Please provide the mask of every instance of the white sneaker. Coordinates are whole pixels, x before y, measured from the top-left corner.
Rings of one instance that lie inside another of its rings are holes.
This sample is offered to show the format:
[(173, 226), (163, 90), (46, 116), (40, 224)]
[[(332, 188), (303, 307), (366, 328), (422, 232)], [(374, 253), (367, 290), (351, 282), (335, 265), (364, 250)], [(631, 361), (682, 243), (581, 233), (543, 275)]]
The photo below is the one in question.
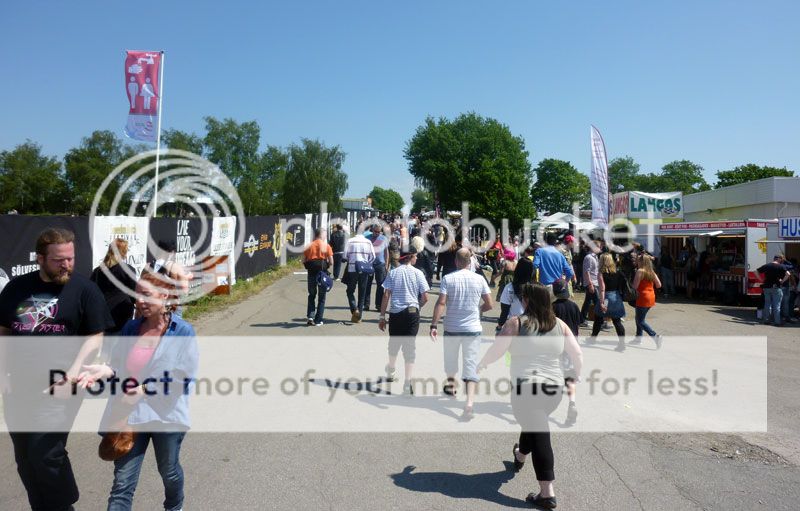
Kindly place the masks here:
[(315, 326), (323, 326), (324, 324), (325, 323), (321, 321), (317, 323), (314, 323)]

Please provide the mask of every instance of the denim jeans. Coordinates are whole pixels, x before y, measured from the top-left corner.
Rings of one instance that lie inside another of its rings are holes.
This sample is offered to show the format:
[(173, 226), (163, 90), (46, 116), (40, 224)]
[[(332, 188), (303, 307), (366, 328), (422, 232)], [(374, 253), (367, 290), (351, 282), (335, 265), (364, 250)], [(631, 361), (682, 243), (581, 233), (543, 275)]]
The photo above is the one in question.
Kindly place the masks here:
[(458, 362), (459, 350), (461, 351), (462, 361), (462, 381), (469, 381), (478, 382), (477, 370), (482, 332), (449, 332), (445, 331), (443, 340), (444, 358), (444, 370), (447, 375), (455, 375), (458, 371)]
[(674, 281), (673, 269), (661, 268), (661, 273), (662, 291), (666, 294), (675, 294)]
[(128, 511), (132, 509), (132, 501), (139, 477), (141, 468), (149, 442), (153, 442), (157, 466), (164, 486), (165, 498), (163, 505), (164, 509), (168, 511), (178, 510), (182, 508), (184, 499), (184, 477), (182, 468), (179, 461), (180, 447), (186, 432), (137, 432), (132, 450), (127, 454), (114, 462), (114, 479), (111, 492), (108, 501), (108, 511)]
[[(327, 291), (325, 287), (317, 285), (317, 276), (318, 272), (309, 272), (307, 286), (308, 292), (307, 311), (306, 318), (311, 319), (316, 323), (321, 323), (323, 320), (325, 305)], [(318, 294), (318, 302), (315, 308), (315, 302)]]
[(374, 274), (369, 277), (366, 289), (364, 301), (365, 305), (369, 306), (373, 280), (376, 285), (375, 300), (375, 309), (380, 310), (381, 303), (384, 293), (382, 285), (387, 275), (385, 263), (381, 262), (375, 262), (373, 266), (374, 270)]
[(783, 287), (782, 291), (783, 293), (781, 305), (781, 315), (783, 319), (788, 321), (792, 317), (794, 308), (793, 306), (796, 298), (794, 292), (791, 288)]
[(343, 257), (343, 253), (334, 253), (333, 258), (334, 263), (333, 270), (333, 275), (332, 275), (334, 279), (339, 279), (342, 265)]
[[(348, 299), (349, 307), (351, 312), (357, 311), (362, 312), (364, 307), (365, 299), (365, 293), (369, 275), (362, 273), (358, 273), (354, 271), (348, 275), (349, 280), (347, 285), (346, 294)], [(355, 294), (356, 288), (358, 293), (357, 298)]]
[(645, 307), (635, 306), (635, 313), (636, 337), (641, 337), (643, 331), (648, 333), (651, 337), (655, 337), (657, 334), (649, 325), (646, 321), (646, 316), (650, 309), (650, 307)]
[(781, 308), (783, 292), (782, 288), (776, 288), (763, 288), (762, 290), (764, 298), (764, 306), (762, 320), (764, 323), (768, 323), (774, 314), (774, 323), (778, 325), (782, 324), (781, 317)]

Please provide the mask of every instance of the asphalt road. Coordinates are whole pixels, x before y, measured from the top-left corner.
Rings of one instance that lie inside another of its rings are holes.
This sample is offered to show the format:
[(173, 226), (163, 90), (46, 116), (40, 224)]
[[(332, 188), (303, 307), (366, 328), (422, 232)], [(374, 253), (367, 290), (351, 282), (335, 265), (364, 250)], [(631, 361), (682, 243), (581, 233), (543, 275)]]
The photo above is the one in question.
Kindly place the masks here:
[[(537, 485), (529, 462), (519, 475), (509, 469), (514, 433), (459, 433), (455, 430), (447, 433), (189, 433), (181, 454), (186, 477), (186, 509), (218, 510), (303, 509), (493, 509), (530, 507), (522, 499)], [(652, 326), (664, 335), (767, 335), (769, 340), (768, 432), (739, 434), (702, 433), (678, 434), (554, 432), (553, 441), (556, 460), (556, 491), (560, 509), (592, 510), (663, 509), (797, 509), (800, 498), (800, 428), (796, 428), (800, 410), (796, 389), (800, 383), (800, 327), (794, 325), (778, 329), (755, 324), (753, 309), (677, 301), (660, 302), (648, 318)], [(338, 284), (329, 296), (325, 326), (305, 327), (305, 275), (291, 275), (244, 303), (196, 322), (199, 335), (326, 335), (338, 343), (353, 335), (379, 335), (376, 312), (367, 312), (363, 324), (351, 325), (342, 286)], [(69, 448), (82, 496), (77, 510), (104, 509), (112, 478), (112, 465), (96, 458), (98, 436), (85, 433), (71, 435)], [(5, 476), (0, 479), (0, 510), (28, 509), (24, 492), (15, 472), (12, 449), (6, 434), (0, 437), (0, 468)], [(160, 509), (163, 492), (152, 453), (148, 453), (135, 499), (134, 510)], [(433, 310), (430, 304), (423, 309), (423, 324)], [(489, 335), (494, 329), (488, 320), (483, 329)]]

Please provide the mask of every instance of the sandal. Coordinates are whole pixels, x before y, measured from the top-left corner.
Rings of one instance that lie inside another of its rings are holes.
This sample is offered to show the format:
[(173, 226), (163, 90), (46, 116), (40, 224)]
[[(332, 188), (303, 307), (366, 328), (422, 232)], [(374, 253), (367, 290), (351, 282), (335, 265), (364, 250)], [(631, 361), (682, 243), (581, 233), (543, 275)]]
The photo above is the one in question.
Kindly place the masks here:
[(530, 493), (526, 498), (526, 502), (530, 503), (536, 506), (547, 509), (555, 509), (557, 506), (556, 497), (543, 497), (539, 494)]
[(453, 379), (452, 378), (448, 378), (447, 382), (443, 387), (443, 393), (448, 396), (453, 397), (457, 396), (456, 395), (456, 387)]

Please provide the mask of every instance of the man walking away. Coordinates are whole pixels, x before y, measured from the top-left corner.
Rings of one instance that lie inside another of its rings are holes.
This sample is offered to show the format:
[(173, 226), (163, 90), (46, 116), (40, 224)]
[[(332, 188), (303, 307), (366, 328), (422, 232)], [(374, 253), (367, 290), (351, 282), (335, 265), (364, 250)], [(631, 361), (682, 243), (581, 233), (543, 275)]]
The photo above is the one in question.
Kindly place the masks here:
[(767, 324), (774, 313), (774, 322), (775, 326), (782, 326), (781, 312), (782, 296), (782, 285), (790, 276), (788, 269), (782, 264), (783, 256), (779, 254), (774, 257), (773, 261), (762, 266), (757, 269), (758, 273), (763, 274), (764, 278), (762, 285), (762, 289), (764, 297), (764, 306), (762, 320), (762, 324)]
[(468, 249), (462, 248), (456, 252), (456, 271), (442, 277), (440, 285), (440, 294), (434, 310), (430, 333), (432, 341), (436, 342), (438, 329), (437, 325), (446, 308), (447, 313), (444, 320), (444, 365), (447, 381), (443, 391), (446, 395), (455, 396), (455, 377), (458, 371), (459, 349), (462, 356), (462, 379), (466, 387), (467, 398), (462, 420), (469, 420), (473, 418), (474, 395), (478, 380), (476, 371), (481, 340), (482, 328), (480, 319), (482, 313), (492, 309), (493, 303), (486, 280), (469, 269), (471, 254)]
[(389, 250), (390, 242), (388, 238), (382, 234), (380, 225), (372, 225), (372, 235), (368, 239), (372, 242), (375, 255), (373, 266), (374, 274), (369, 276), (364, 299), (364, 309), (369, 310), (372, 285), (374, 280), (376, 285), (375, 302), (375, 310), (379, 310), (382, 301), (383, 291), (382, 284), (387, 274), (389, 263)]
[[(39, 271), (16, 277), (7, 284), (0, 295), (0, 336), (80, 336), (86, 339), (73, 347), (68, 338), (50, 345), (54, 351), (39, 352), (35, 362), (31, 358), (22, 363), (15, 363), (16, 355), (24, 358), (31, 355), (18, 341), (9, 346), (5, 343), (0, 349), (13, 349), (8, 360), (5, 353), (0, 353), (0, 383), (5, 419), (9, 429), (19, 476), (27, 492), (32, 510), (71, 510), (80, 497), (66, 448), (68, 435), (81, 404), (82, 394), (69, 396), (83, 364), (90, 364), (102, 346), (104, 330), (113, 328), (114, 324), (101, 290), (87, 278), (73, 273), (75, 259), (74, 234), (66, 229), (47, 229), (40, 234), (36, 243), (36, 255)], [(48, 375), (48, 369), (61, 366), (66, 370), (65, 380), (49, 388), (49, 395), (42, 393), (40, 373)], [(33, 417), (41, 428), (39, 433), (29, 427)]]
[(408, 396), (413, 396), (413, 388), (411, 382), (415, 357), (415, 342), (419, 327), (420, 308), (427, 303), (429, 286), (423, 272), (414, 267), (417, 255), (415, 247), (409, 247), (408, 252), (402, 252), (400, 258), (401, 265), (391, 271), (383, 283), (384, 292), (380, 309), (379, 330), (385, 331), (387, 309), (389, 313), (389, 328), (388, 363), (385, 369), (388, 382), (394, 381), (396, 364), (399, 351), (402, 347), (405, 368), (403, 393)]
[[(356, 323), (360, 322), (364, 308), (367, 282), (373, 266), (375, 255), (372, 243), (361, 234), (357, 234), (347, 242), (344, 256), (347, 263), (347, 284), (346, 293), (351, 314), (351, 322)], [(357, 288), (358, 296), (354, 295)]]
[(580, 312), (581, 327), (589, 328), (588, 319), (588, 313), (591, 308), (596, 306), (598, 302), (598, 287), (599, 263), (597, 254), (598, 249), (591, 245), (583, 260), (583, 282), (586, 287), (584, 300)]
[[(552, 283), (552, 289), (554, 296), (553, 308), (555, 316), (566, 324), (577, 340), (578, 335), (581, 312), (576, 303), (570, 300), (568, 285), (567, 281), (563, 279), (558, 279)], [(576, 388), (575, 384), (576, 376), (573, 364), (569, 356), (563, 353), (561, 360), (562, 369), (565, 377), (565, 384), (569, 399), (569, 403), (566, 424), (574, 424), (577, 418), (578, 413), (575, 398), (575, 392)]]
[[(323, 325), (323, 320), (327, 289), (326, 287), (318, 284), (318, 276), (320, 272), (325, 272), (333, 263), (333, 253), (330, 246), (325, 240), (325, 230), (320, 228), (315, 229), (315, 239), (305, 250), (303, 254), (303, 263), (308, 272), (307, 287), (308, 291), (307, 314), (307, 325), (311, 326), (315, 325), (319, 326)], [(315, 315), (315, 299), (319, 296)]]
[(346, 235), (341, 225), (337, 224), (333, 226), (333, 231), (330, 237), (330, 243), (333, 254), (333, 277), (336, 281), (340, 281), (341, 268), (346, 240)]
[(539, 273), (538, 282), (544, 285), (550, 285), (556, 280), (565, 275), (568, 281), (571, 281), (574, 275), (572, 267), (562, 253), (556, 248), (557, 236), (553, 233), (548, 233), (545, 238), (547, 246), (543, 247), (536, 251), (534, 258), (534, 267)]

